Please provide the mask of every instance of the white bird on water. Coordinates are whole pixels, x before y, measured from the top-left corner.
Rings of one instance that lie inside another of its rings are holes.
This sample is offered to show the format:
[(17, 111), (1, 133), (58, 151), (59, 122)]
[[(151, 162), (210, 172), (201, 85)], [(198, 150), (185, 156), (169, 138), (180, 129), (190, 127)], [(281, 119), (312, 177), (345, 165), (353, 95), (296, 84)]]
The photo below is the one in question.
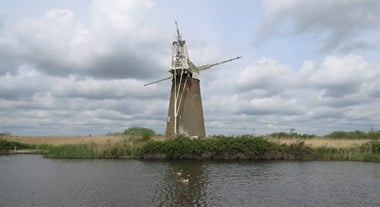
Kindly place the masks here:
[(175, 173), (177, 176), (182, 176), (182, 170), (179, 171)]
[(189, 178), (181, 178), (180, 177), (179, 182), (186, 184), (190, 183), (189, 182)]
[(178, 171), (174, 173), (179, 177), (181, 177), (177, 180), (182, 183), (187, 184), (189, 183), (189, 179), (190, 175), (189, 174), (185, 177), (182, 177), (183, 173), (182, 175), (182, 169), (181, 169)]

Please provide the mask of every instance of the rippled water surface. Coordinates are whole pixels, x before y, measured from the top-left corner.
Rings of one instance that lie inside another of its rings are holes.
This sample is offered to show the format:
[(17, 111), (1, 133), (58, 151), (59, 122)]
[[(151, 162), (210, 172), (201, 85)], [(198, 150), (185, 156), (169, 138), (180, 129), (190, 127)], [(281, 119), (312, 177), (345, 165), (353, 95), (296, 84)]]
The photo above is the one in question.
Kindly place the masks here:
[(251, 162), (177, 161), (104, 160), (72, 160), (46, 159), (36, 155), (20, 155), (16, 156), (0, 156), (0, 206), (379, 206), (380, 200), (380, 163), (354, 162)]

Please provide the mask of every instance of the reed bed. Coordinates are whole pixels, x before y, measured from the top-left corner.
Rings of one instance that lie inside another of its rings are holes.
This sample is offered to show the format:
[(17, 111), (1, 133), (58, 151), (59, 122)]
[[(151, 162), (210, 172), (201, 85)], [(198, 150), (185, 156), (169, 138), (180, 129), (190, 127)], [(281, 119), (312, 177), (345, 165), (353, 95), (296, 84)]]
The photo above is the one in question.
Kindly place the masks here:
[(116, 142), (118, 143), (98, 144), (94, 143), (86, 144), (71, 144), (55, 145), (57, 146), (51, 145), (41, 145), (39, 146), (43, 153), (45, 157), (53, 158), (76, 159), (114, 159), (127, 158), (132, 155), (131, 146), (124, 142)]
[(289, 138), (267, 138), (269, 141), (281, 144), (294, 144), (294, 143), (302, 141), (307, 145), (313, 148), (323, 147), (344, 148), (351, 148), (361, 146), (364, 144), (368, 143), (372, 140), (358, 139), (334, 139), (320, 138), (304, 139), (304, 140)]
[[(57, 145), (72, 144), (91, 144), (93, 143), (101, 145), (110, 144), (114, 144), (122, 141), (124, 136), (120, 135), (121, 136), (114, 135), (103, 135), (97, 136), (99, 135), (95, 136), (11, 136), (6, 138), (7, 140), (14, 141), (27, 144), (33, 144), (38, 145), (45, 144), (57, 146)], [(162, 141), (166, 139), (164, 136), (156, 135), (151, 138), (151, 139), (157, 141)]]
[(91, 144), (93, 143), (101, 145), (118, 143), (118, 142), (122, 141), (122, 136), (15, 136), (11, 138), (10, 139), (10, 140), (22, 143), (39, 145), (44, 144), (52, 145), (57, 146), (57, 145), (78, 144)]

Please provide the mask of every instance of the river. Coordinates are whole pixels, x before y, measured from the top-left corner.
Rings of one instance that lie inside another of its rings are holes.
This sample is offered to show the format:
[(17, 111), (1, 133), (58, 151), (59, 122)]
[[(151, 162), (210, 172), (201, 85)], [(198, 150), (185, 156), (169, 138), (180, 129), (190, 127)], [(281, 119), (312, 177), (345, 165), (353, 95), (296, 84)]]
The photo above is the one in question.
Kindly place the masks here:
[(302, 162), (288, 161), (259, 162), (245, 161), (154, 161), (132, 160), (81, 160), (47, 159), (37, 155), (16, 155), (12, 156), (0, 156), (0, 206), (172, 206), (380, 206), (380, 164), (367, 162), (333, 161), (307, 161)]

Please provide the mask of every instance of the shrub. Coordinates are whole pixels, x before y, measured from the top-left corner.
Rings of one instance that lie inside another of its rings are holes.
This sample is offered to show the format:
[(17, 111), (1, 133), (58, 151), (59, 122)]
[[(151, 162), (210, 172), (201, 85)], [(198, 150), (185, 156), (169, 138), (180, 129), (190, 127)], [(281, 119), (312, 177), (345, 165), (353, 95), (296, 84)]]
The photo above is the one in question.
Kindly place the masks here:
[(151, 129), (142, 127), (130, 127), (123, 132), (124, 137), (129, 141), (133, 142), (134, 143), (139, 142), (143, 142), (147, 141), (152, 138), (155, 134), (155, 131)]
[(22, 143), (11, 141), (10, 141), (3, 139), (0, 138), (0, 150), (13, 150), (14, 148), (19, 149), (28, 149), (34, 147), (31, 145)]
[(277, 150), (277, 145), (261, 138), (233, 137), (226, 137), (203, 139), (198, 139), (192, 140), (184, 136), (180, 136), (161, 142), (149, 142), (142, 147), (142, 156), (151, 158), (160, 157), (158, 158), (164, 157), (168, 159), (266, 159), (266, 154)]
[(372, 153), (376, 154), (380, 154), (380, 141), (373, 141), (368, 144), (370, 144)]
[(301, 142), (296, 141), (298, 142), (294, 143), (293, 143), (287, 146), (286, 149), (287, 153), (288, 153), (294, 157), (294, 159), (299, 160), (309, 160), (313, 159), (315, 155), (314, 154), (313, 149), (309, 146), (305, 145), (305, 142), (301, 141)]

